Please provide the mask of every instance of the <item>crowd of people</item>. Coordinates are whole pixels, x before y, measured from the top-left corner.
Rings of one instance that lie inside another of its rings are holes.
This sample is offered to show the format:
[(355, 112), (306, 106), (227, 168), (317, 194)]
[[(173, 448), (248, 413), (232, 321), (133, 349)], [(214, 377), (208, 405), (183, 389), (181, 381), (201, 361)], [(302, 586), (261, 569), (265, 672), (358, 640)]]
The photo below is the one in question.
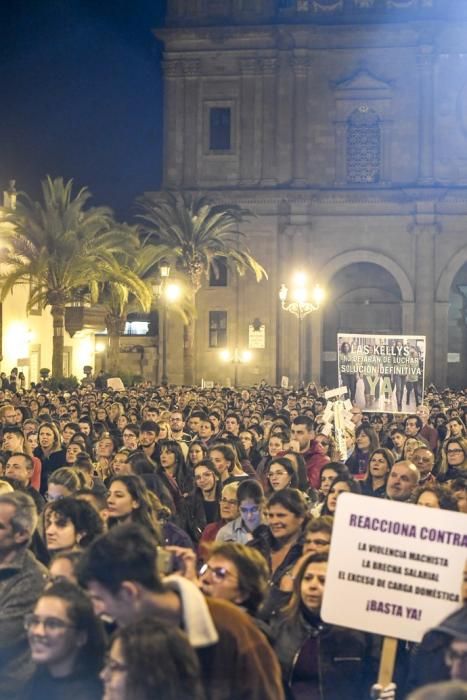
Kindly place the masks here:
[(295, 391), (261, 385), (240, 389), (136, 386), (120, 392), (87, 382), (73, 392), (54, 392), (43, 386), (0, 389), (0, 693), (1, 700), (101, 700), (359, 700), (370, 697), (467, 698), (467, 568), (462, 586), (462, 607), (417, 645), (400, 643), (393, 686), (376, 687), (382, 640), (363, 632), (326, 624), (320, 616), (338, 495), (345, 492), (467, 513), (467, 392), (427, 390), (414, 414), (365, 413), (353, 404), (342, 454), (324, 417), (327, 401), (314, 385)]

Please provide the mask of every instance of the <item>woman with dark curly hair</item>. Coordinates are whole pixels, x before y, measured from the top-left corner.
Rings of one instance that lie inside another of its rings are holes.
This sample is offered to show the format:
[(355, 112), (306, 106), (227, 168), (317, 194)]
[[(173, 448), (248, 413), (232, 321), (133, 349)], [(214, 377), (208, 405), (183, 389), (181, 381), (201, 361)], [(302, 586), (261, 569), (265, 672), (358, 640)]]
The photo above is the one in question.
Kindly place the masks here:
[(103, 523), (96, 509), (87, 502), (70, 497), (66, 497), (49, 503), (44, 512), (44, 529), (47, 551), (54, 554), (60, 551), (71, 551), (79, 547), (86, 547), (99, 535), (103, 532)]
[(184, 633), (175, 626), (167, 626), (158, 619), (149, 617), (118, 630), (113, 637), (111, 647), (101, 676), (105, 689), (104, 700), (181, 700), (204, 700), (198, 657)]
[(413, 502), (417, 505), (433, 508), (437, 508), (445, 510), (457, 511), (459, 510), (456, 497), (455, 497), (453, 492), (447, 487), (439, 484), (427, 484), (417, 489), (414, 493), (413, 498)]

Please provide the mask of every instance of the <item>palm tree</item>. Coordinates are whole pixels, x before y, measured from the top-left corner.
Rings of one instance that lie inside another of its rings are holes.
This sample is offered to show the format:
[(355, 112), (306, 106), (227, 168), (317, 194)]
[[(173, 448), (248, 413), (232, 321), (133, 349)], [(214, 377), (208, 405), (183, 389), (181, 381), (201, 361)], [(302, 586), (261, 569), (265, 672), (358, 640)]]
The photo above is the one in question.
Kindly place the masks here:
[(64, 323), (66, 306), (72, 302), (96, 299), (99, 280), (111, 275), (117, 279), (124, 279), (114, 255), (122, 250), (129, 250), (138, 243), (134, 232), (129, 233), (128, 228), (116, 224), (111, 210), (106, 207), (85, 207), (91, 195), (87, 188), (80, 189), (76, 196), (72, 196), (72, 180), (64, 182), (63, 178), (52, 179), (48, 176), (41, 182), (43, 203), (33, 202), (25, 193), (18, 195), (15, 211), (4, 210), (0, 226), (0, 233), (6, 242), (6, 246), (0, 253), (2, 291), (1, 296), (2, 301), (17, 283), (32, 285), (27, 309), (39, 305), (43, 308), (50, 306), (53, 319), (53, 343), (52, 374), (57, 377), (63, 374)]
[[(263, 267), (251, 254), (246, 244), (247, 235), (238, 228), (253, 214), (249, 210), (231, 204), (215, 204), (204, 197), (194, 198), (182, 193), (165, 192), (163, 196), (150, 194), (142, 197), (138, 202), (140, 212), (139, 217), (142, 222), (141, 229), (144, 236), (165, 248), (165, 256), (188, 278), (193, 308), (196, 308), (196, 296), (202, 285), (203, 278), (208, 276), (210, 265), (215, 263), (216, 259), (222, 258), (242, 276), (249, 270), (254, 273), (258, 282), (267, 275)], [(184, 383), (190, 385), (194, 383), (194, 365), (193, 348), (195, 319), (192, 315), (184, 325)]]
[(117, 255), (120, 270), (125, 273), (123, 280), (111, 279), (104, 281), (101, 287), (99, 302), (104, 306), (106, 313), (105, 318), (109, 341), (109, 370), (114, 376), (118, 374), (119, 364), (120, 337), (124, 330), (126, 319), (129, 311), (139, 307), (146, 313), (150, 310), (153, 297), (151, 282), (155, 277), (158, 265), (162, 256), (158, 247), (151, 244), (139, 245), (130, 254), (124, 253)]

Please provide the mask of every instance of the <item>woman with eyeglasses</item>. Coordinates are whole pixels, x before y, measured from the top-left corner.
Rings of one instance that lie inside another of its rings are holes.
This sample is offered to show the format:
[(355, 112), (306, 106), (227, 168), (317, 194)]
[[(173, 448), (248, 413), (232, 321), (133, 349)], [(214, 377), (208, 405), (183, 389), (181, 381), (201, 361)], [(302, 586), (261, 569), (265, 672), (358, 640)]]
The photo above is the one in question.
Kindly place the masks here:
[(239, 514), (239, 506), (237, 494), (239, 482), (233, 482), (222, 487), (221, 496), (219, 502), (219, 519), (205, 527), (199, 541), (198, 552), (200, 560), (205, 560), (207, 553), (207, 547), (215, 541), (217, 534), (227, 523), (231, 522), (237, 518)]
[(190, 495), (185, 499), (187, 522), (187, 530), (194, 542), (198, 542), (206, 525), (216, 522), (219, 518), (219, 503), (221, 492), (220, 476), (213, 463), (209, 460), (203, 460), (194, 467), (194, 477), (195, 487)]
[(440, 465), (437, 471), (436, 476), (439, 481), (443, 482), (462, 477), (467, 476), (467, 438), (461, 437), (456, 438), (452, 437), (445, 441), (443, 445)]
[(175, 625), (167, 626), (159, 620), (150, 617), (119, 629), (113, 636), (110, 649), (100, 676), (104, 684), (104, 693), (103, 700), (169, 700), (205, 700), (198, 657), (184, 633)]
[(266, 561), (262, 554), (254, 548), (231, 542), (224, 542), (211, 548), (206, 562), (201, 568), (199, 574), (199, 584), (205, 596), (226, 600), (244, 609), (254, 618), (265, 596), (268, 587), (269, 569)]
[(270, 465), (267, 477), (267, 488), (266, 492), (268, 495), (273, 492), (282, 490), (289, 487), (294, 488), (298, 488), (298, 479), (294, 467), (289, 459), (284, 457), (274, 458)]
[(241, 544), (246, 544), (253, 541), (255, 530), (262, 524), (263, 520), (262, 514), (264, 502), (264, 493), (260, 483), (252, 479), (248, 479), (241, 482), (238, 488), (237, 495), (240, 514), (236, 519), (228, 523), (220, 529), (216, 536), (216, 542), (235, 542)]
[(32, 660), (36, 665), (36, 670), (20, 697), (23, 700), (63, 700), (68, 697), (77, 700), (102, 700), (102, 686), (98, 675), (103, 665), (104, 649), (104, 635), (100, 621), (95, 617), (91, 602), (82, 590), (68, 580), (53, 584), (45, 590), (38, 600), (32, 613), (26, 616), (25, 622)]
[(324, 452), (324, 454), (330, 458), (331, 462), (339, 461), (339, 455), (336, 443), (332, 435), (326, 435), (322, 433), (317, 433), (315, 439), (321, 446)]

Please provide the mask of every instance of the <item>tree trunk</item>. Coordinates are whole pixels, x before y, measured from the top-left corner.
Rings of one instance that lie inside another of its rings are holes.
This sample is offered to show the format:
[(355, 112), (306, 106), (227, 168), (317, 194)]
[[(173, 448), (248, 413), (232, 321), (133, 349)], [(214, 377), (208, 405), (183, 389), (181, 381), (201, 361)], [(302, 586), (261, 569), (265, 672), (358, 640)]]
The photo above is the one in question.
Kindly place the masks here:
[(63, 377), (63, 371), (64, 339), (65, 313), (65, 306), (60, 304), (51, 306), (51, 312), (53, 319), (53, 344), (52, 367), (52, 377)]
[(106, 326), (109, 340), (108, 349), (108, 370), (111, 376), (118, 376), (119, 370), (120, 337), (124, 331), (126, 317), (119, 317), (108, 315), (106, 317)]
[(183, 343), (184, 378), (182, 382), (186, 385), (194, 385), (194, 345), (195, 323), (194, 317), (189, 320), (184, 326)]

